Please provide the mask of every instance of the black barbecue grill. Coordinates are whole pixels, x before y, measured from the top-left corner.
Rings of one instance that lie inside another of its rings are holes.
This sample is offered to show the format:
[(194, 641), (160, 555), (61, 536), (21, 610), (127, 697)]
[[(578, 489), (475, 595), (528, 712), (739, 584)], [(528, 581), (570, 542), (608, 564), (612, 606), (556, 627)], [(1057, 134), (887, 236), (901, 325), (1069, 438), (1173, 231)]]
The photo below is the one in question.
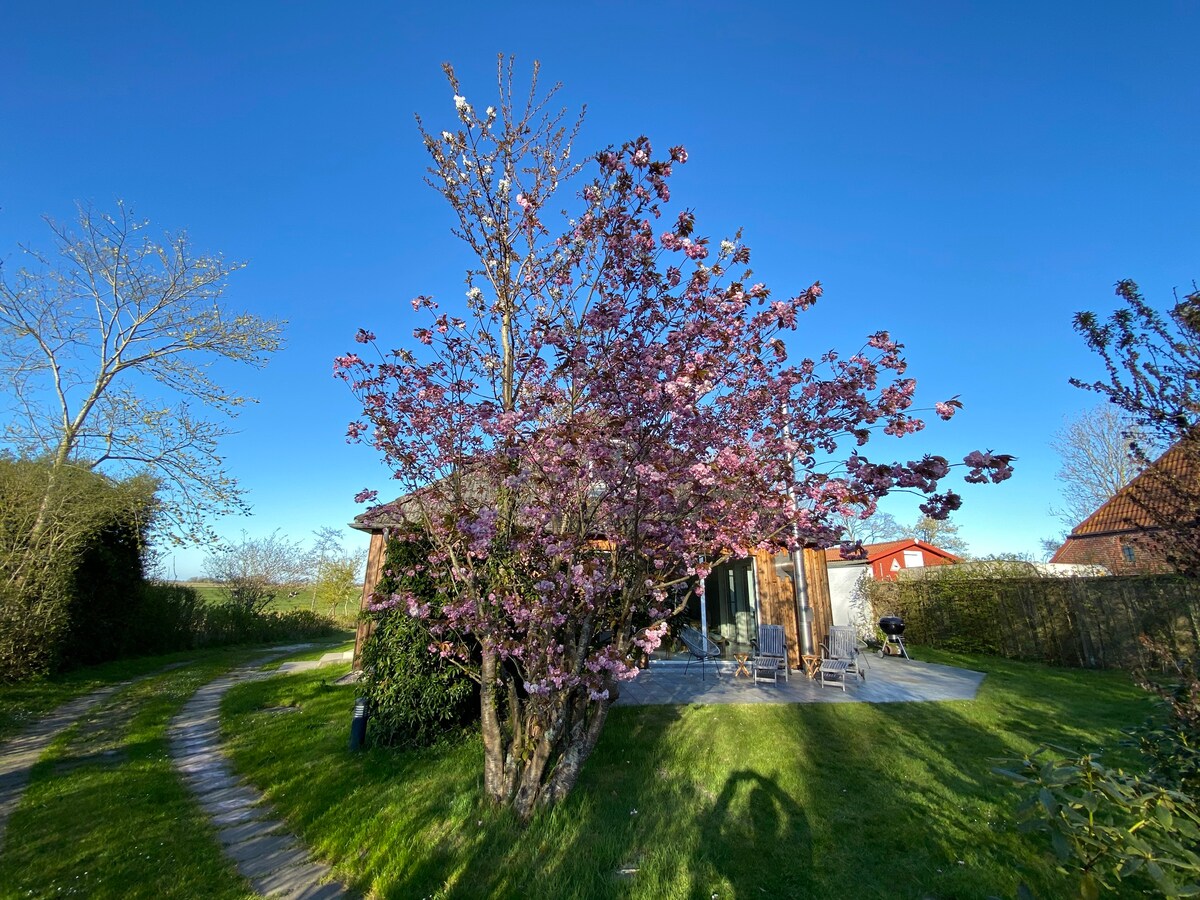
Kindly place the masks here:
[(880, 618), (878, 626), (885, 636), (884, 641), (879, 651), (879, 656), (896, 655), (909, 659), (904, 643), (903, 635), (905, 628), (905, 624), (901, 617), (893, 616), (885, 616)]

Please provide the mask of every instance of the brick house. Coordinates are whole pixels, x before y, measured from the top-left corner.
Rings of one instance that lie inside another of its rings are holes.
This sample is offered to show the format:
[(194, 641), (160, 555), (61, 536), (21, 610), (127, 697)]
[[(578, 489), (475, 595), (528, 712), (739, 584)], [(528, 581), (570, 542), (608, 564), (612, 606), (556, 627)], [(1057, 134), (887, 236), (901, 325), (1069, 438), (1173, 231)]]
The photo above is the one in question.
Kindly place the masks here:
[(1051, 563), (1102, 565), (1114, 574), (1157, 574), (1174, 570), (1168, 559), (1177, 545), (1196, 542), (1200, 529), (1200, 438), (1185, 439), (1178, 442), (1076, 527), (1051, 559)]

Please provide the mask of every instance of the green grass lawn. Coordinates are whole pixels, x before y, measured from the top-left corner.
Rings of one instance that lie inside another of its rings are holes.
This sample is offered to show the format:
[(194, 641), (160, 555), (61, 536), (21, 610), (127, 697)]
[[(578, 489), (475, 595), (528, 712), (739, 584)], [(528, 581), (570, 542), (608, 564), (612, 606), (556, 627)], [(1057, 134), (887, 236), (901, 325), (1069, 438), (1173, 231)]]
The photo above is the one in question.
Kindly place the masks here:
[[(1012, 816), (1021, 796), (989, 771), (995, 758), (1023, 755), (1044, 740), (1082, 748), (1109, 747), (1117, 760), (1133, 758), (1117, 745), (1121, 729), (1143, 720), (1153, 706), (1124, 673), (1071, 671), (978, 657), (927, 653), (926, 658), (989, 672), (976, 702), (874, 705), (617, 707), (575, 793), (564, 805), (525, 828), (480, 801), (482, 752), (478, 741), (422, 752), (369, 751), (352, 756), (346, 750), (354, 688), (330, 685), (341, 669), (307, 673), (238, 687), (225, 698), (225, 725), (237, 766), (273, 799), (299, 833), (350, 883), (379, 897), (703, 898), (826, 897), (1013, 897), (1022, 879), (1041, 897), (1071, 896), (1075, 887), (1041, 857), (1041, 847), (1016, 831)], [(261, 710), (296, 704), (302, 711), (282, 716)]]
[(38, 678), (14, 684), (0, 684), (0, 741), (5, 740), (26, 727), (37, 717), (50, 711), (68, 700), (104, 686), (137, 677), (160, 669), (169, 664), (196, 659), (206, 654), (198, 651), (182, 651), (173, 654), (116, 661), (47, 678)]
[[(283, 591), (266, 610), (270, 611), (285, 612), (293, 610), (312, 610), (320, 614), (329, 616), (342, 624), (353, 625), (357, 620), (359, 600), (357, 597), (338, 604), (331, 609), (328, 604), (314, 604), (314, 588), (310, 585), (299, 585), (292, 591)], [(202, 582), (180, 582), (181, 585), (194, 588), (206, 603), (216, 603), (225, 602), (226, 598), (218, 584)]]
[(244, 898), (254, 894), (222, 854), (213, 829), (175, 773), (167, 751), (167, 724), (195, 690), (227, 669), (264, 651), (240, 649), (206, 653), (203, 661), (149, 678), (119, 693), (63, 734), (36, 765), (28, 788), (9, 824), (5, 852), (0, 857), (0, 898), (78, 896), (90, 898)]

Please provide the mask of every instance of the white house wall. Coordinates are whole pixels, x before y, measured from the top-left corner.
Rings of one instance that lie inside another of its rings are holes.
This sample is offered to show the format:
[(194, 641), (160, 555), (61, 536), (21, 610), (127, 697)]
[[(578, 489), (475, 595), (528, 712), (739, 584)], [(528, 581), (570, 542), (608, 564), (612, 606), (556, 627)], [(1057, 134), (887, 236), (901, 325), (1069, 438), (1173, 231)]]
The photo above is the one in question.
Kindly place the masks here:
[(867, 621), (866, 600), (860, 589), (860, 578), (871, 577), (868, 565), (864, 562), (860, 565), (832, 566), (828, 567), (828, 575), (834, 625), (852, 625), (860, 627)]

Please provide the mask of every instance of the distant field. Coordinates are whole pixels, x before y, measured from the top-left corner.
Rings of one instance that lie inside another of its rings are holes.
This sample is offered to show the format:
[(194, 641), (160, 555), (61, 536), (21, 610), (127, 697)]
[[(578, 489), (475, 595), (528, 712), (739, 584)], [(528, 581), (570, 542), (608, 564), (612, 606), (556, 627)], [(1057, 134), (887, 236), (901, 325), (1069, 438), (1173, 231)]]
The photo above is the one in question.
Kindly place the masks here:
[[(306, 585), (299, 585), (291, 591), (282, 591), (268, 609), (274, 611), (309, 610), (328, 615), (341, 622), (353, 623), (357, 617), (358, 609), (358, 598), (337, 604), (335, 609), (330, 609), (327, 604), (314, 605), (313, 587)], [(218, 584), (207, 582), (179, 582), (179, 584), (195, 589), (206, 603), (215, 603), (224, 602), (225, 598)]]

